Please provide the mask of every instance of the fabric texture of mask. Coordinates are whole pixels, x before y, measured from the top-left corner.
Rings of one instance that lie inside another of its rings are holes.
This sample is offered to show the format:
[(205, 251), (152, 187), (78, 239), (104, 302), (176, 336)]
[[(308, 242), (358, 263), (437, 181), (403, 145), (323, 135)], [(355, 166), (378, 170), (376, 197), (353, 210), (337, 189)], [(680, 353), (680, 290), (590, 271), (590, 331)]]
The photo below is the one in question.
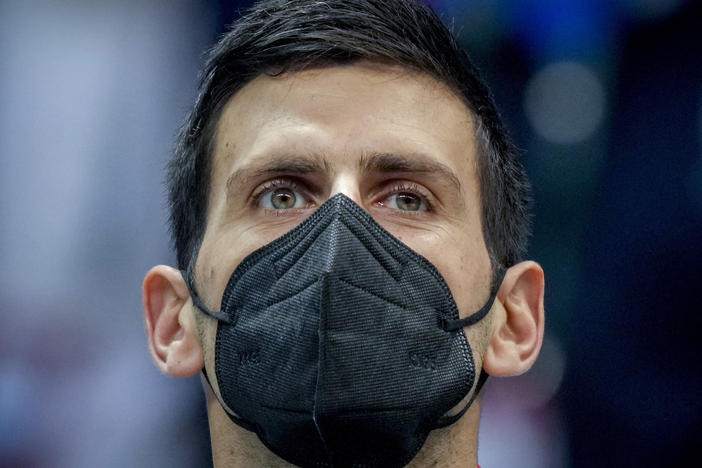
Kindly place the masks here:
[(467, 396), (477, 379), (472, 352), (462, 328), (483, 318), (490, 308), (498, 288), (494, 287), (487, 305), (466, 319), (459, 319), (457, 306), (444, 279), (432, 264), (388, 233), (364, 210), (341, 193), (329, 199), (317, 211), (291, 231), (246, 257), (233, 273), (224, 292), (219, 313), (209, 310), (196, 295), (190, 274), (184, 274), (196, 306), (219, 320), (215, 345), (215, 376), (223, 403), (234, 422), (256, 433), (263, 443), (278, 456), (297, 465), (323, 467), (383, 467), (404, 466), (418, 453), (431, 430), (455, 422), (467, 408), (452, 417), (443, 416)]

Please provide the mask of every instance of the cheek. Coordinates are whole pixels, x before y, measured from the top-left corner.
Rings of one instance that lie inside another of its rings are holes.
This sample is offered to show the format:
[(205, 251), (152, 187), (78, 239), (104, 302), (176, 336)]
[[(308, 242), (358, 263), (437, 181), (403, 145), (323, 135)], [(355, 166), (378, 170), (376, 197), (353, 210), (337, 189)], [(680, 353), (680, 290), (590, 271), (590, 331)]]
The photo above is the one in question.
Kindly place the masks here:
[(432, 243), (424, 243), (415, 250), (429, 260), (439, 271), (449, 286), (458, 307), (460, 316), (465, 317), (473, 313), (482, 307), (489, 294), (489, 290), (491, 275), (491, 267), (488, 252), (482, 237), (478, 239), (469, 235), (463, 234), (448, 236)]
[(206, 233), (198, 257), (196, 267), (196, 283), (204, 300), (211, 306), (216, 306), (215, 310), (219, 310), (222, 296), (229, 280), (236, 267), (250, 254), (267, 243), (268, 236), (242, 226), (231, 226), (226, 232), (214, 233)]
[(477, 311), (483, 306), (489, 295), (491, 273), (489, 257), (485, 248), (483, 256), (480, 250), (461, 255), (456, 253), (455, 261), (443, 265), (447, 272), (445, 278), (451, 290), (459, 309), (460, 318), (466, 317)]

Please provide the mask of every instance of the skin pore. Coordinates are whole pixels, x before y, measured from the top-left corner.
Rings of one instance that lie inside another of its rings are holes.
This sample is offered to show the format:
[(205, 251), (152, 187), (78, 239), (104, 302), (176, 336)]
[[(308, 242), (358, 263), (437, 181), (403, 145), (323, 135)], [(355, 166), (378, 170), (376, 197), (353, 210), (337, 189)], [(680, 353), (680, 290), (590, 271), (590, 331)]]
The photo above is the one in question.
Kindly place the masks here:
[[(247, 255), (297, 226), (331, 196), (342, 192), (371, 214), (385, 229), (434, 264), (445, 279), (464, 318), (479, 309), (489, 297), (491, 267), (482, 229), (473, 116), (460, 99), (446, 86), (432, 77), (395, 66), (361, 62), (350, 65), (306, 70), (274, 77), (259, 76), (237, 92), (225, 106), (217, 126), (206, 229), (194, 272), (199, 294), (210, 309), (217, 310), (231, 273)], [(524, 372), (537, 357), (543, 333), (543, 273), (535, 262), (522, 262), (509, 270), (491, 312), (484, 321), (465, 329), (478, 369), (482, 366), (494, 376)], [(176, 270), (161, 265), (150, 272), (144, 282), (144, 307), (152, 357), (163, 371), (174, 376), (194, 375), (204, 365), (209, 375), (214, 375), (214, 340), (216, 322), (195, 309)], [(215, 467), (264, 466), (290, 466), (265, 448), (255, 435), (232, 424), (209, 386), (205, 384)], [(455, 425), (431, 432), (425, 445), (409, 466), (476, 466), (480, 399)]]

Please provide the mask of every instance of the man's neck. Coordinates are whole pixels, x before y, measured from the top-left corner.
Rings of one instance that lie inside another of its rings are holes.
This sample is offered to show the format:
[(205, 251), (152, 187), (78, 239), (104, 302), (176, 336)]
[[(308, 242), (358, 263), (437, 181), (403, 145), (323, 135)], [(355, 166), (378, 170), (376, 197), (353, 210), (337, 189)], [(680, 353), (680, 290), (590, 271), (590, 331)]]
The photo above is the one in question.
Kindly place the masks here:
[(456, 468), (475, 467), (477, 463), (477, 439), (481, 405), (481, 398), (477, 398), (468, 411), (455, 423), (445, 428), (431, 431), (423, 447), (417, 455), (408, 466), (408, 468), (417, 468), (429, 466), (439, 466), (447, 468)]

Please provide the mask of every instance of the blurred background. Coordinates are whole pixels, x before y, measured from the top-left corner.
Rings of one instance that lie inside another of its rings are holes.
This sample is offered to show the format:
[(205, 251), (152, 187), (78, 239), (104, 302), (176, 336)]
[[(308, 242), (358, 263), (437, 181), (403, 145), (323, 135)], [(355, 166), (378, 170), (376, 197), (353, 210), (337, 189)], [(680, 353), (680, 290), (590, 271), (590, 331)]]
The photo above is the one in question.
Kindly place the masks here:
[[(436, 0), (429, 2), (453, 28), (487, 78), (504, 117), (524, 156), (535, 190), (535, 230), (528, 256), (542, 263), (547, 275), (547, 332), (542, 354), (534, 368), (520, 378), (491, 379), (486, 388), (478, 458), (483, 467), (691, 466), (702, 461), (702, 378), (699, 353), (702, 312), (697, 291), (702, 278), (702, 2), (679, 0)], [(155, 263), (175, 264), (167, 233), (163, 171), (177, 130), (193, 100), (202, 53), (250, 1), (0, 1), (0, 423), (0, 467), (209, 467), (211, 463), (204, 399), (198, 379), (178, 380), (161, 376), (149, 358), (142, 318), (140, 287), (143, 276)]]

